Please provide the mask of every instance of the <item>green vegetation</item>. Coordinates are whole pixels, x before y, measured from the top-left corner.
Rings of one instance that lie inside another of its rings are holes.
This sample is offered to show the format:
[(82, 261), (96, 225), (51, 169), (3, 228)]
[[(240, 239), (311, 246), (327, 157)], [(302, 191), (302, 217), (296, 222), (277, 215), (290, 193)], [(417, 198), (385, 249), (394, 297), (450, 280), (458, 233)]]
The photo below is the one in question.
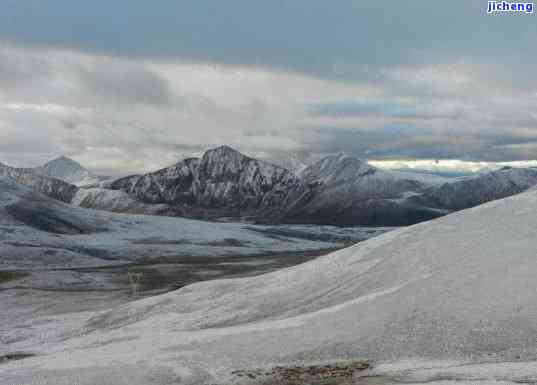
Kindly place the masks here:
[(28, 275), (28, 273), (22, 272), (4, 271), (0, 271), (0, 283), (3, 283), (14, 280), (19, 279)]

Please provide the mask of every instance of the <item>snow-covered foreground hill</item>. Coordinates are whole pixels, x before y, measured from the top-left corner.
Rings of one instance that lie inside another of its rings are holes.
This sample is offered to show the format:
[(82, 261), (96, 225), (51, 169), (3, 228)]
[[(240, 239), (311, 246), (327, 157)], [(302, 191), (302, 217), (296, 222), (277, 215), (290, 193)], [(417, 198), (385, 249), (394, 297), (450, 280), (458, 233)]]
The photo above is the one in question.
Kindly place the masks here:
[(148, 298), (99, 313), (79, 313), (43, 318), (29, 318), (21, 325), (2, 330), (1, 354), (16, 352), (34, 353), (35, 357), (0, 364), (0, 382), (10, 384), (196, 384), (231, 383), (237, 380), (232, 374), (233, 369), (249, 369), (353, 359), (370, 359), (374, 368), (362, 374), (386, 374), (399, 381), (445, 383), (457, 380), (473, 383), (537, 382), (537, 284), (535, 278), (537, 267), (537, 191), (525, 193), (389, 233), (300, 265), (257, 277), (198, 283), (164, 295)]

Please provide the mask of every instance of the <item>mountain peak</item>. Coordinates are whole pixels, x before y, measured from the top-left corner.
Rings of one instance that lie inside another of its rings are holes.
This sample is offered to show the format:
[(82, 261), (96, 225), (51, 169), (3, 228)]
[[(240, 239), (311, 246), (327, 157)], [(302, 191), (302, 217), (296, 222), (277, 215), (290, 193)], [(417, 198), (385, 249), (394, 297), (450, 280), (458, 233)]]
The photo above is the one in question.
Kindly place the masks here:
[(62, 155), (46, 163), (43, 167), (46, 167), (55, 164), (68, 164), (72, 166), (75, 166), (81, 169), (84, 169), (84, 167), (74, 160), (64, 155)]
[(243, 157), (245, 156), (245, 155), (230, 146), (226, 145), (222, 145), (215, 148), (207, 150), (204, 155), (204, 156), (208, 154), (228, 155), (238, 156), (239, 155)]
[(64, 155), (63, 155), (46, 163), (37, 169), (37, 171), (48, 176), (63, 180), (70, 183), (78, 185), (93, 182), (98, 178), (94, 176), (78, 162)]
[(301, 174), (302, 177), (310, 181), (318, 180), (329, 181), (329, 180), (333, 181), (354, 180), (362, 176), (372, 174), (376, 172), (376, 168), (368, 164), (367, 161), (345, 153), (337, 153), (339, 154), (330, 155), (305, 168)]

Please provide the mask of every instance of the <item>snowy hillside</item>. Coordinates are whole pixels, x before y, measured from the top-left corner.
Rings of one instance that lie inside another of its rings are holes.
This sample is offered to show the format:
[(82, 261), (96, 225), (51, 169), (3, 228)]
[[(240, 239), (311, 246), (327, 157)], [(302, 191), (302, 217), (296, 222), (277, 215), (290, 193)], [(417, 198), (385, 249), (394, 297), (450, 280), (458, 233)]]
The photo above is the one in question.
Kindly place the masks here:
[(48, 162), (41, 167), (36, 168), (36, 171), (45, 175), (59, 179), (77, 186), (88, 186), (97, 185), (101, 179), (91, 173), (77, 162), (64, 156), (60, 157)]
[[(373, 368), (363, 374), (382, 374), (402, 382), (457, 381), (466, 383), (537, 382), (537, 341), (534, 337), (537, 320), (536, 283), (537, 193), (532, 191), (392, 232), (301, 265), (253, 278), (215, 281), (196, 284), (164, 295), (137, 301), (103, 313), (64, 315), (60, 318), (31, 320), (35, 330), (23, 335), (16, 327), (8, 330), (2, 350), (32, 352), (36, 357), (0, 365), (0, 377), (9, 383), (42, 384), (44, 379), (52, 383), (68, 382), (76, 378), (79, 384), (198, 384), (231, 383), (241, 380), (231, 373), (236, 369), (267, 368), (349, 360), (369, 360)], [(54, 328), (63, 332), (43, 333)]]
[(21, 184), (29, 187), (35, 191), (46, 195), (57, 200), (68, 203), (72, 200), (78, 189), (76, 186), (58, 179), (43, 175), (35, 171), (35, 169), (11, 167), (0, 163), (0, 177), (8, 177), (12, 178)]
[(274, 234), (265, 227), (233, 223), (211, 223), (188, 219), (138, 215), (125, 215), (74, 207), (38, 194), (8, 178), (0, 178), (0, 269), (40, 268), (44, 266), (55, 266), (60, 267), (97, 265), (152, 258), (188, 256), (257, 255), (286, 251), (297, 251), (316, 250), (340, 246), (340, 241), (318, 239), (314, 236), (297, 232)]

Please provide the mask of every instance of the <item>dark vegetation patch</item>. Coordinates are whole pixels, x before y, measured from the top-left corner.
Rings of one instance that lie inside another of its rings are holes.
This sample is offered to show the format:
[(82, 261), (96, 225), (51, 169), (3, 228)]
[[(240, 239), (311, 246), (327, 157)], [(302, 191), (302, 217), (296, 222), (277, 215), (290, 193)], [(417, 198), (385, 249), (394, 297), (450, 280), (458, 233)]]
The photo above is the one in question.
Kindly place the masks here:
[(36, 355), (32, 353), (8, 353), (8, 354), (0, 356), (0, 364), (5, 363), (9, 361), (20, 360), (31, 357), (35, 356)]
[(157, 245), (195, 245), (200, 246), (223, 247), (241, 247), (246, 246), (248, 242), (232, 238), (225, 238), (225, 239), (208, 242), (195, 242), (185, 239), (169, 240), (156, 237), (149, 238), (130, 240), (132, 244)]
[(50, 207), (32, 202), (25, 202), (25, 206), (20, 204), (9, 206), (5, 208), (6, 212), (14, 219), (23, 223), (30, 227), (43, 231), (51, 233), (68, 235), (79, 234), (89, 234), (105, 230), (92, 225), (81, 219), (71, 216), (67, 212), (63, 212), (55, 207)]
[(4, 271), (0, 271), (0, 283), (3, 283), (11, 281), (22, 278), (30, 274), (25, 272)]
[(258, 384), (269, 385), (329, 385), (336, 384), (341, 385), (354, 383), (352, 380), (355, 375), (360, 372), (370, 368), (370, 364), (366, 361), (349, 361), (332, 364), (305, 366), (283, 367), (280, 366), (269, 369), (239, 370), (231, 373), (237, 377), (244, 379), (246, 383), (250, 383), (254, 382)]

